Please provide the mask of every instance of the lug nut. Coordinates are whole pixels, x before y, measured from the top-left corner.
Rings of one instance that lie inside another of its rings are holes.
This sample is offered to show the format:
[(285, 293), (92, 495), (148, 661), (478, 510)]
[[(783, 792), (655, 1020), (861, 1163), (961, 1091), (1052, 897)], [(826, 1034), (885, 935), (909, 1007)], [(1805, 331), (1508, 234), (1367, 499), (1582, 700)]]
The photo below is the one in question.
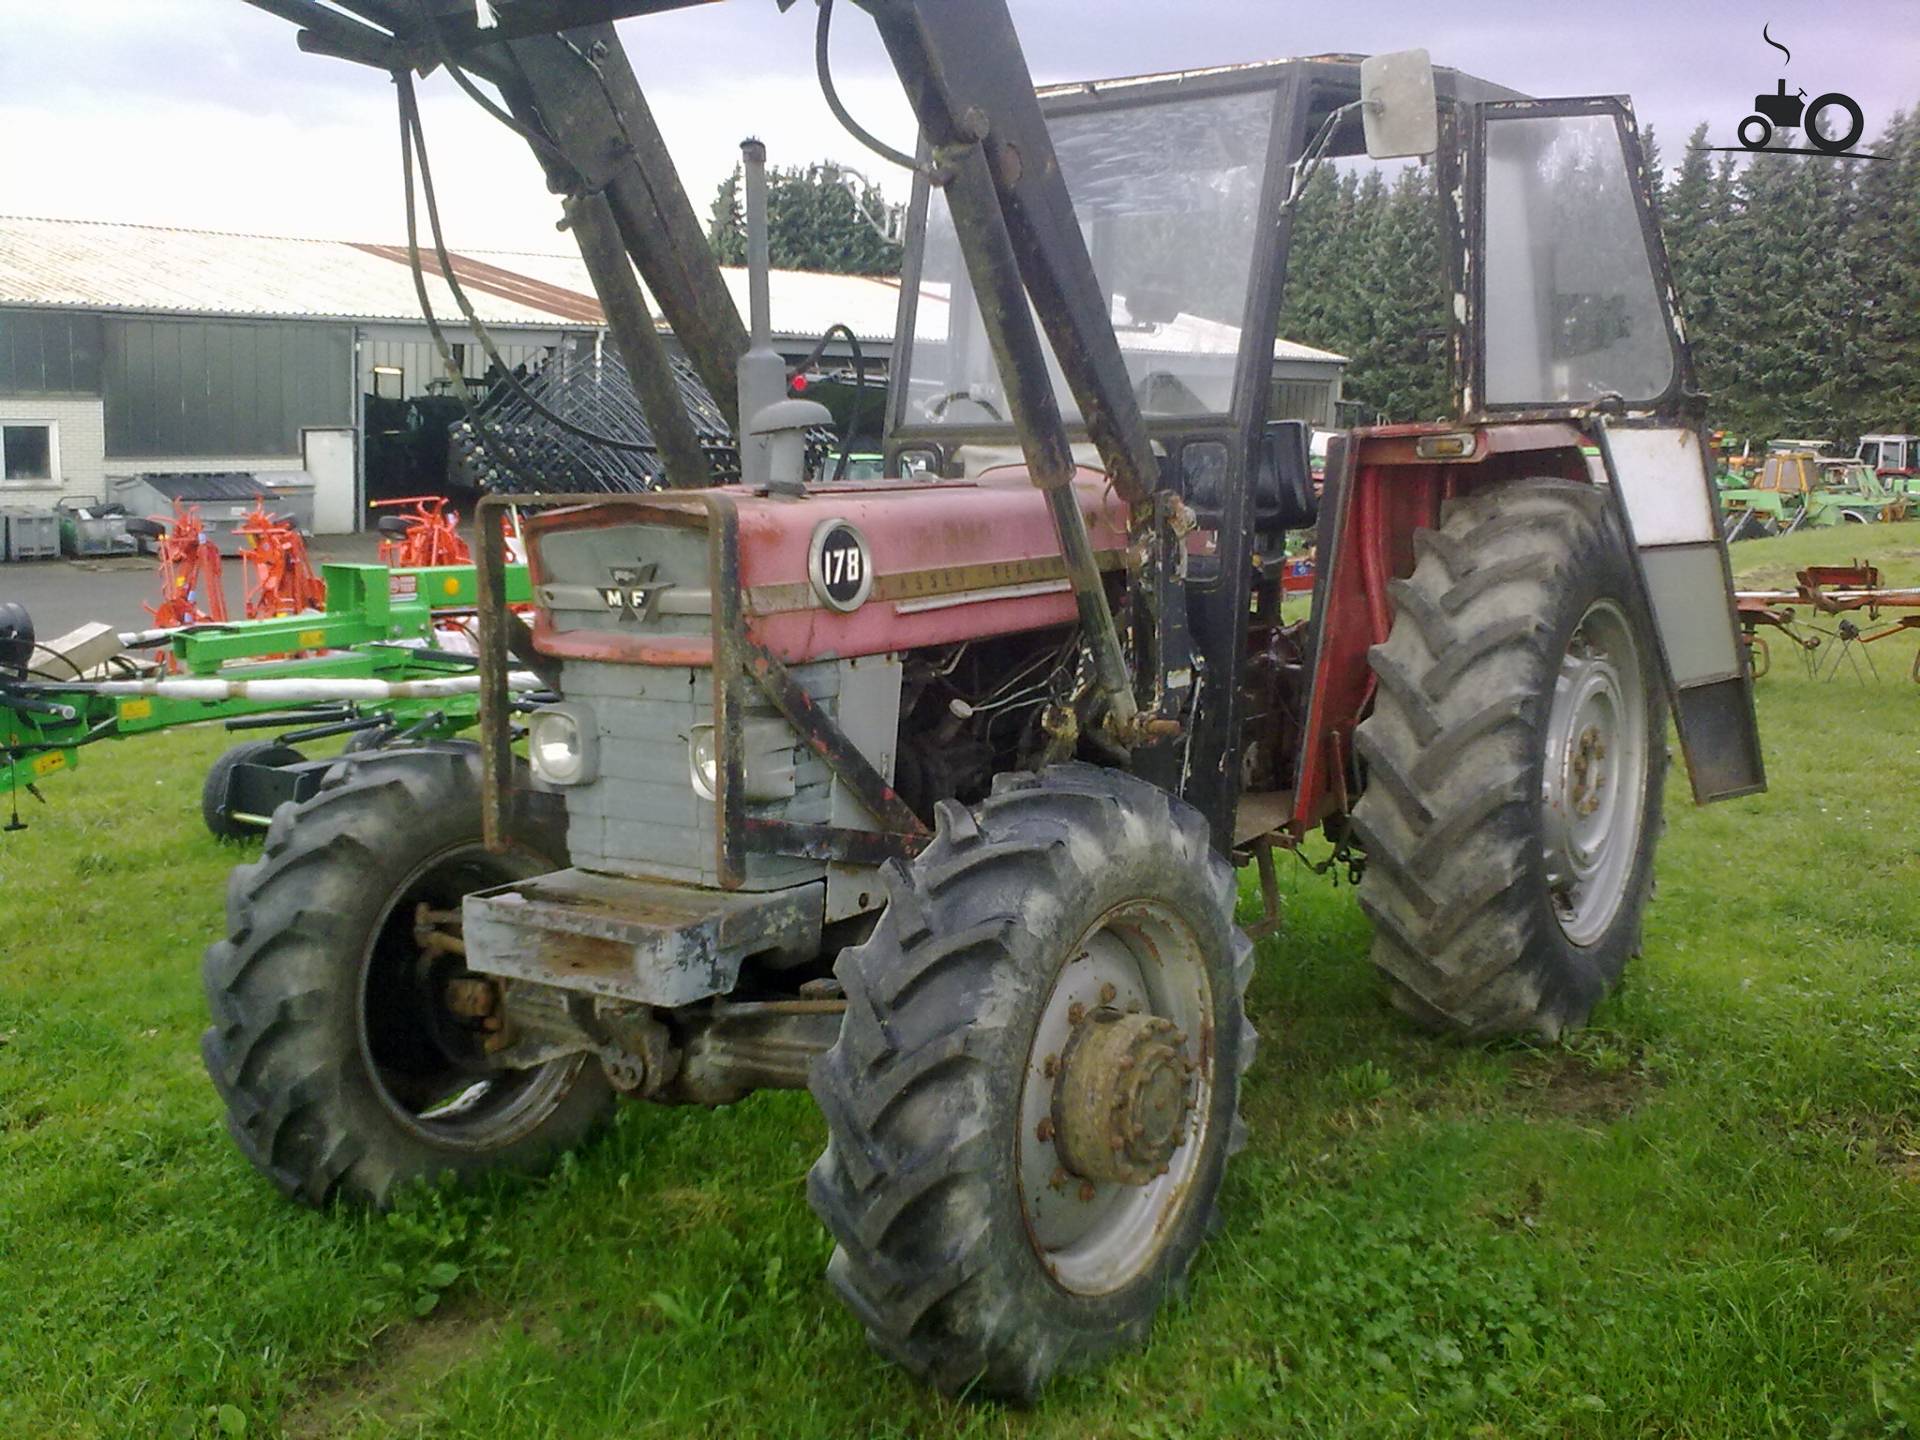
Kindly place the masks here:
[(1111, 1004), (1117, 996), (1116, 987), (1110, 982), (1106, 982), (1101, 985), (1099, 992), (1099, 999), (1104, 1004)]
[(1043, 1143), (1047, 1143), (1053, 1140), (1055, 1132), (1054, 1125), (1051, 1117), (1044, 1117), (1039, 1121), (1036, 1131), (1037, 1139)]
[(1050, 1178), (1048, 1183), (1051, 1188), (1057, 1191), (1064, 1189), (1068, 1180), (1068, 1174), (1064, 1167), (1057, 1167)]
[(1071, 1002), (1068, 1012), (1068, 1018), (1070, 1025), (1077, 1026), (1081, 1024), (1085, 1017), (1085, 1007), (1079, 1001)]
[(1044, 1077), (1052, 1079), (1058, 1074), (1059, 1066), (1059, 1058), (1057, 1054), (1050, 1054), (1044, 1058), (1042, 1069)]
[(1089, 1202), (1094, 1199), (1097, 1192), (1092, 1182), (1083, 1180), (1078, 1191), (1078, 1199), (1082, 1202)]

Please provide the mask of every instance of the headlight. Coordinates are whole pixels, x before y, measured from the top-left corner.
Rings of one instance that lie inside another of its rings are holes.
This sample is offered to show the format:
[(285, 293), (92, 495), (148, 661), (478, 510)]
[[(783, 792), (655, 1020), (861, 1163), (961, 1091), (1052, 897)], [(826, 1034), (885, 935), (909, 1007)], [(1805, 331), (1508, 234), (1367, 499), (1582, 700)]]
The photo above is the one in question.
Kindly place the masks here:
[(529, 720), (529, 757), (535, 776), (548, 783), (562, 786), (583, 784), (595, 778), (596, 732), (591, 715), (581, 707), (562, 704), (544, 707), (534, 711)]
[[(755, 804), (776, 803), (793, 797), (796, 792), (797, 738), (784, 719), (777, 717), (754, 717), (744, 720), (741, 727), (741, 800)], [(702, 724), (689, 728), (689, 752), (691, 783), (699, 797), (712, 803), (717, 795), (719, 749), (715, 726)]]
[(714, 801), (717, 793), (718, 767), (718, 750), (715, 727), (709, 725), (698, 725), (690, 728), (690, 760), (691, 782), (697, 794), (704, 800)]

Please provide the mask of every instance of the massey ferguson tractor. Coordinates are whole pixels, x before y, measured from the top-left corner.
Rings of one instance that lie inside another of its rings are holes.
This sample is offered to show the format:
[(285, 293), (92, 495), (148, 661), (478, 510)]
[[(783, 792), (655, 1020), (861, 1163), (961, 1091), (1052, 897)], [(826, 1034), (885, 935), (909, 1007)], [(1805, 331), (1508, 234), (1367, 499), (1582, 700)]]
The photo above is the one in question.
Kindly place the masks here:
[[(1004, 0), (856, 0), (881, 35), (920, 125), (912, 154), (866, 136), (834, 97), (826, 62), (831, 0), (817, 0), (820, 78), (843, 121), (915, 174), (888, 413), (886, 479), (841, 482), (806, 461), (819, 407), (789, 396), (756, 278), (753, 335), (736, 315), (611, 24), (686, 0), (490, 0), (253, 0), (303, 25), (302, 47), (388, 69), (399, 85), (403, 132), (420, 141), (410, 76), (442, 67), (533, 147), (558, 194), (667, 461), (654, 493), (518, 494), (506, 442), (480, 515), (482, 739), (348, 755), (275, 815), (262, 856), (232, 877), (228, 934), (207, 952), (205, 1059), (246, 1157), (291, 1197), (381, 1204), (410, 1180), (536, 1166), (586, 1138), (617, 1096), (720, 1106), (762, 1087), (810, 1088), (827, 1126), (808, 1196), (837, 1243), (827, 1275), (880, 1351), (942, 1389), (1029, 1398), (1055, 1373), (1141, 1340), (1212, 1224), (1256, 1040), (1243, 1003), (1256, 952), (1237, 920), (1237, 865), (1259, 871), (1259, 931), (1278, 924), (1274, 852), (1325, 843), (1353, 871), (1392, 1003), (1433, 1032), (1548, 1037), (1583, 1023), (1641, 944), (1673, 715), (1697, 802), (1765, 786), (1691, 371), (1630, 107), (1618, 97), (1531, 100), (1408, 55), (1323, 57), (1034, 89)], [(1294, 201), (1314, 164), (1360, 153), (1435, 163), (1451, 277), (1455, 413), (1342, 436), (1316, 499), (1302, 430), (1266, 415)], [(741, 439), (741, 481), (714, 485), (677, 404), (635, 270)], [(1319, 567), (1310, 621), (1279, 619), (1285, 535), (1317, 526)], [(500, 519), (512, 506), (526, 540), (534, 605), (524, 618), (504, 603)]]

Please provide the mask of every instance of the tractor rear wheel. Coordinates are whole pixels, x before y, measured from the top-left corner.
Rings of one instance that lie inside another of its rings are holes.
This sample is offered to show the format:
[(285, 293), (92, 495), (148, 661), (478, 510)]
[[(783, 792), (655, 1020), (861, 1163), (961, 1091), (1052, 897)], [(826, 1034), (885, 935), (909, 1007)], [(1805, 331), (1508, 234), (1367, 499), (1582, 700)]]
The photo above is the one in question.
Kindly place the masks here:
[(1427, 1027), (1478, 1037), (1525, 1033), (1549, 1040), (1584, 1022), (1638, 948), (1661, 813), (1666, 731), (1656, 654), (1624, 539), (1599, 492), (1586, 485), (1545, 479), (1523, 481), (1450, 503), (1439, 528), (1415, 534), (1415, 572), (1391, 585), (1396, 614), (1388, 639), (1369, 654), (1378, 683), (1372, 714), (1359, 727), (1355, 746), (1368, 775), (1352, 819), (1367, 860), (1358, 900), (1374, 924), (1373, 962), (1388, 980), (1395, 1005)]
[(952, 800), (938, 804), (936, 839), (912, 864), (887, 867), (888, 906), (870, 939), (841, 953), (836, 969), (849, 1004), (838, 1042), (816, 1064), (810, 1085), (827, 1118), (829, 1144), (810, 1175), (809, 1199), (838, 1242), (827, 1273), (880, 1351), (940, 1388), (1030, 1400), (1054, 1373), (1144, 1340), (1154, 1312), (1183, 1282), (1212, 1217), (1227, 1158), (1242, 1140), (1237, 1094), (1255, 1042), (1242, 1008), (1253, 948), (1234, 922), (1236, 883), (1196, 811), (1142, 780), (1076, 763), (1001, 779), (975, 815)]
[(403, 1183), (448, 1173), (467, 1181), (499, 1168), (535, 1169), (583, 1138), (610, 1109), (612, 1092), (597, 1059), (577, 1054), (525, 1070), (506, 1070), (487, 1062), (484, 981), (467, 973), (456, 948), (422, 943), (420, 909), (457, 912), (462, 896), (565, 864), (564, 833), (552, 815), (529, 811), (515, 827), (529, 847), (495, 856), (482, 845), (478, 753), (471, 745), (443, 745), (359, 756), (335, 766), (312, 799), (277, 811), (260, 861), (236, 868), (228, 890), (229, 935), (208, 950), (202, 971), (213, 1022), (201, 1041), (207, 1069), (228, 1108), (228, 1129), (247, 1158), (285, 1193), (315, 1206), (340, 1198), (382, 1206)]

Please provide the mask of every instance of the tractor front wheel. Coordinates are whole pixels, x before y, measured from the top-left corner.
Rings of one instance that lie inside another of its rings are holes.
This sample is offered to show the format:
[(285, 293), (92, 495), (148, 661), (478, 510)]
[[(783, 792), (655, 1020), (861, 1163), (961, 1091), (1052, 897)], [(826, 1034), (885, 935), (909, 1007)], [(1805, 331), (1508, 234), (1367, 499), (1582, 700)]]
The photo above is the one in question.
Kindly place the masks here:
[(836, 963), (849, 1008), (837, 1043), (815, 1066), (811, 1087), (827, 1118), (829, 1143), (810, 1175), (809, 1199), (838, 1242), (828, 1275), (880, 1351), (940, 1388), (1030, 1400), (1057, 1370), (1085, 1365), (1117, 1346), (1141, 1343), (1161, 1302), (1179, 1291), (1211, 1220), (1227, 1157), (1239, 1144), (1238, 1091), (1255, 1042), (1242, 1010), (1253, 950), (1234, 920), (1235, 880), (1196, 811), (1142, 780), (1078, 763), (1001, 779), (976, 814), (949, 800), (937, 806), (937, 838), (912, 864), (886, 870), (889, 902), (874, 934)]
[(1375, 925), (1373, 957), (1399, 1007), (1425, 1026), (1477, 1037), (1521, 1033), (1549, 1039), (1584, 1022), (1637, 950), (1659, 828), (1665, 765), (1665, 717), (1655, 649), (1625, 543), (1600, 491), (1567, 481), (1529, 479), (1450, 503), (1438, 529), (1415, 534), (1415, 572), (1391, 586), (1396, 613), (1388, 640), (1369, 654), (1378, 683), (1373, 711), (1358, 729), (1356, 749), (1368, 772), (1353, 818), (1367, 860), (1358, 900)]
[(487, 1058), (489, 983), (467, 972), (458, 944), (436, 943), (438, 929), (466, 894), (563, 865), (564, 835), (550, 816), (528, 813), (515, 828), (529, 848), (493, 855), (482, 844), (478, 752), (469, 745), (445, 745), (362, 755), (333, 768), (311, 800), (278, 809), (259, 862), (237, 868), (228, 887), (228, 937), (210, 947), (202, 971), (213, 1022), (201, 1042), (207, 1068), (228, 1109), (228, 1129), (247, 1158), (286, 1194), (318, 1206), (339, 1197), (380, 1206), (406, 1182), (449, 1173), (466, 1181), (501, 1168), (534, 1169), (582, 1139), (611, 1108), (611, 1090), (597, 1059), (576, 1054), (525, 1070), (505, 1070)]

